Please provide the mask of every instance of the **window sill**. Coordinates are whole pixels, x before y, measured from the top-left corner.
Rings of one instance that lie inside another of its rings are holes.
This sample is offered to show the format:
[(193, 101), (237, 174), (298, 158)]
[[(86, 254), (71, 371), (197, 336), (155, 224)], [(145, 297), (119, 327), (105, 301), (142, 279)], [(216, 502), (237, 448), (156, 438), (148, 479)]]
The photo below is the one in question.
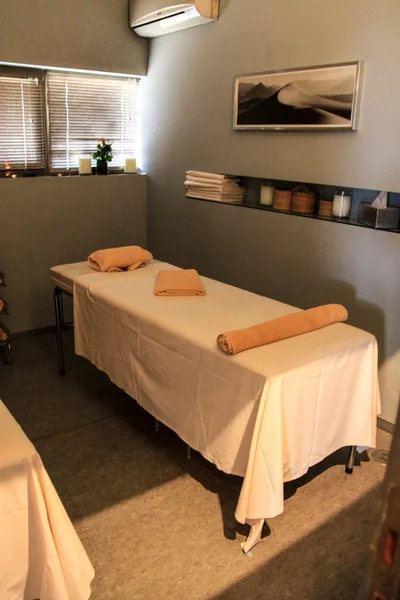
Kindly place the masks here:
[[(12, 179), (10, 180), (19, 179), (53, 179), (84, 178), (84, 179), (88, 178), (101, 177), (101, 178), (108, 177), (146, 176), (146, 173), (124, 173), (109, 173), (106, 175), (97, 175), (95, 172), (90, 175), (80, 175), (77, 173), (63, 173), (47, 174), (43, 173), (37, 174), (21, 174), (15, 173), (12, 175), (0, 175), (0, 179)], [(14, 178), (13, 175), (17, 175)]]

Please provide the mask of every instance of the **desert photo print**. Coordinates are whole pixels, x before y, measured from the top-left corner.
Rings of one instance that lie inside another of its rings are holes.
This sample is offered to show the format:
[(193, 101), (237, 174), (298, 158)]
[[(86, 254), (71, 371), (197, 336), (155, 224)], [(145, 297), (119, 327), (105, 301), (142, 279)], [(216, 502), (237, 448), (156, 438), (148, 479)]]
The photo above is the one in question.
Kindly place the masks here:
[(359, 91), (359, 62), (351, 64), (317, 67), (237, 77), (235, 83), (234, 120), (234, 129), (356, 129), (356, 113)]

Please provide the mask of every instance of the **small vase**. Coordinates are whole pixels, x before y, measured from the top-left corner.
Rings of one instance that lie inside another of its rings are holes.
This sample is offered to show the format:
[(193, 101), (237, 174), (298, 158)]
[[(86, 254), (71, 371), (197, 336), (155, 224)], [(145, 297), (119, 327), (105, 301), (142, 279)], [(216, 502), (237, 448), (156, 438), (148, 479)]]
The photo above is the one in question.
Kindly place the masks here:
[(98, 159), (96, 169), (96, 173), (99, 175), (107, 175), (108, 173), (108, 162), (104, 160), (105, 161), (99, 161)]

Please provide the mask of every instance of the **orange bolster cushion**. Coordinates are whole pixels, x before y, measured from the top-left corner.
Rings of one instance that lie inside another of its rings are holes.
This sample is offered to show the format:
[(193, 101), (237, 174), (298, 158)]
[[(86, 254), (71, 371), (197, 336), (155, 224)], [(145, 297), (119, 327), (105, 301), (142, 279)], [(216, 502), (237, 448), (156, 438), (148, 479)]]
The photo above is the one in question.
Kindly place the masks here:
[(218, 336), (217, 341), (218, 347), (227, 354), (235, 354), (242, 351), (271, 343), (319, 329), (334, 323), (347, 321), (348, 313), (344, 306), (336, 304), (329, 304), (287, 315), (247, 328), (223, 333)]

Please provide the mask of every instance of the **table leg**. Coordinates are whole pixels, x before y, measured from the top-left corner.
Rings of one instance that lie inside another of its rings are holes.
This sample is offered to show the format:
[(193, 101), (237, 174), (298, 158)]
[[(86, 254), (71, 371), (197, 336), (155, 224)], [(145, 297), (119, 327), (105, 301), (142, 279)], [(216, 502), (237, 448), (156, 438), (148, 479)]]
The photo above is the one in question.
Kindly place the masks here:
[(3, 360), (4, 364), (9, 365), (11, 365), (14, 361), (12, 355), (12, 351), (10, 342), (7, 342), (6, 345), (5, 355)]
[(355, 461), (355, 459), (357, 448), (355, 445), (350, 448), (350, 452), (348, 460), (346, 467), (346, 473), (348, 474), (352, 474)]
[(62, 292), (59, 288), (55, 287), (54, 290), (54, 304), (56, 325), (57, 345), (58, 350), (59, 368), (59, 375), (65, 375), (65, 365), (63, 348), (62, 331), (63, 325), (62, 321), (63, 313), (63, 307)]

